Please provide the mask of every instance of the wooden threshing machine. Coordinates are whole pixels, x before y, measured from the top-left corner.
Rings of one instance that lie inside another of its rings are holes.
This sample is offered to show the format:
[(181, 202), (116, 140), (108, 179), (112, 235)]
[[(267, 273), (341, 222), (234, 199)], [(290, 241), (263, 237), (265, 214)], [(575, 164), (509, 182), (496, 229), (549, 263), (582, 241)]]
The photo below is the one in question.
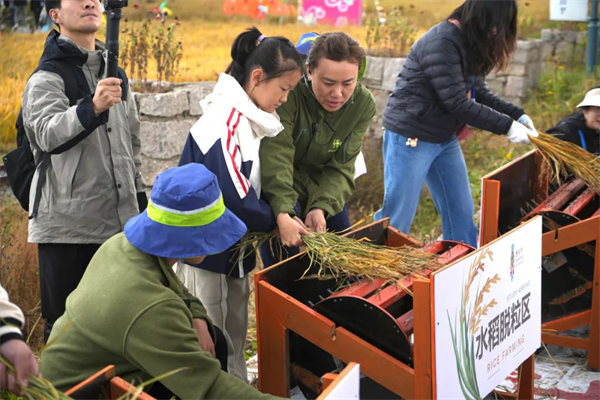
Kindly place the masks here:
[[(257, 325), (259, 366), (259, 387), (261, 391), (282, 396), (289, 396), (291, 387), (298, 386), (307, 398), (316, 398), (322, 389), (323, 377), (340, 370), (349, 362), (359, 362), (363, 377), (360, 384), (361, 398), (432, 398), (434, 373), (432, 359), (433, 344), (432, 291), (429, 279), (409, 277), (401, 280), (399, 285), (387, 284), (381, 281), (357, 281), (339, 290), (334, 280), (298, 280), (310, 266), (309, 258), (302, 253), (256, 274)], [(458, 242), (438, 241), (424, 246), (391, 227), (387, 219), (372, 224), (347, 235), (357, 238), (368, 238), (375, 243), (395, 247), (405, 245), (422, 247), (424, 251), (439, 255), (438, 263), (448, 265), (474, 251), (472, 247)], [(523, 382), (532, 382), (532, 377), (524, 376)], [(427, 277), (433, 271), (423, 270), (422, 274)], [(525, 372), (532, 374), (531, 363)], [(407, 288), (412, 292), (412, 296), (401, 288)]]
[[(482, 182), (481, 245), (487, 243), (536, 215), (543, 216), (544, 233), (542, 243), (543, 260), (542, 277), (542, 339), (544, 343), (587, 350), (589, 369), (600, 370), (600, 272), (600, 202), (598, 194), (578, 179), (568, 179), (559, 186), (551, 185), (544, 176), (542, 158), (538, 151), (534, 150), (484, 177)], [(586, 338), (568, 336), (560, 333), (589, 324), (591, 334)]]

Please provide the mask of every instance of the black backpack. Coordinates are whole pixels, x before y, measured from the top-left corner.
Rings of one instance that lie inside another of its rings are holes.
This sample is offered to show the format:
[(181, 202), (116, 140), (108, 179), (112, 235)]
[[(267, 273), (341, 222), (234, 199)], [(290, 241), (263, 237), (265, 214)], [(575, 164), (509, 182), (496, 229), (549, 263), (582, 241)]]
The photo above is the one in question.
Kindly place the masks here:
[[(16, 123), (17, 135), (17, 148), (6, 155), (3, 159), (10, 186), (15, 196), (24, 210), (29, 211), (29, 204), (30, 190), (35, 171), (39, 168), (39, 176), (36, 186), (36, 192), (32, 209), (28, 219), (36, 218), (41, 197), (41, 191), (46, 179), (46, 173), (51, 160), (51, 155), (60, 154), (72, 148), (89, 136), (93, 132), (84, 131), (56, 148), (49, 152), (42, 152), (36, 164), (23, 123), (22, 110), (20, 110)], [(85, 76), (80, 68), (67, 60), (51, 60), (41, 63), (31, 75), (40, 70), (57, 73), (62, 79), (65, 86), (65, 92), (71, 107), (77, 104), (77, 100), (91, 94)], [(124, 71), (119, 67), (118, 74), (122, 80), (123, 98), (126, 99), (128, 82)]]

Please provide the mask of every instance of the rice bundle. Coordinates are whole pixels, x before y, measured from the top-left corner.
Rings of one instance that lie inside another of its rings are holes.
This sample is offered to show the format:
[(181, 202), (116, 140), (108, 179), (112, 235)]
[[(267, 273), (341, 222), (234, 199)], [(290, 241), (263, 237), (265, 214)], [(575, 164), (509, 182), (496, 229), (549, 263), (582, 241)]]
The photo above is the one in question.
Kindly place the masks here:
[[(72, 399), (72, 398), (59, 391), (47, 380), (30, 374), (28, 378), (29, 382), (29, 387), (20, 387), (20, 388), (26, 398), (30, 400), (63, 400)], [(8, 372), (16, 377), (16, 372), (13, 364), (4, 357), (0, 356), (0, 362), (6, 366)]]
[[(399, 280), (410, 275), (420, 276), (419, 272), (425, 268), (434, 269), (439, 265), (435, 260), (436, 256), (411, 246), (390, 247), (374, 244), (365, 239), (361, 240), (340, 236), (329, 232), (315, 233), (311, 236), (301, 236), (306, 248), (307, 255), (310, 259), (310, 266), (301, 278), (335, 279), (342, 284), (353, 278), (365, 278), (370, 280), (381, 279), (387, 282), (397, 284)], [(315, 264), (319, 267), (318, 273), (308, 276), (306, 275)]]
[(548, 166), (548, 170), (542, 173), (550, 173), (549, 179), (557, 183), (561, 183), (561, 177), (566, 177), (570, 175), (580, 179), (588, 186), (598, 193), (600, 193), (600, 157), (595, 156), (581, 147), (569, 142), (562, 140), (544, 132), (538, 131), (539, 137), (534, 137), (530, 136), (530, 140), (533, 146), (540, 151), (541, 156)]

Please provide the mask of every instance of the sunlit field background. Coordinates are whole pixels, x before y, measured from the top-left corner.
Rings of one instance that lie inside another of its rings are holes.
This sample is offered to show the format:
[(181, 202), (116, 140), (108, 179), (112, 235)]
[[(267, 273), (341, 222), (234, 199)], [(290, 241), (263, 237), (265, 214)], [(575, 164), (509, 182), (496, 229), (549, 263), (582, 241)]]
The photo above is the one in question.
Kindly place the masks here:
[[(165, 24), (173, 23), (175, 16), (181, 21), (175, 32), (175, 38), (182, 40), (184, 49), (179, 72), (173, 81), (180, 82), (190, 82), (216, 79), (230, 61), (230, 46), (236, 35), (246, 27), (255, 25), (268, 36), (281, 35), (287, 37), (295, 42), (301, 34), (310, 31), (323, 32), (342, 29), (364, 44), (366, 36), (366, 28), (350, 26), (342, 28), (327, 26), (308, 26), (296, 22), (295, 18), (286, 18), (281, 21), (279, 17), (267, 15), (264, 20), (253, 20), (242, 17), (228, 17), (222, 14), (222, 0), (170, 0), (167, 5), (173, 12), (172, 16), (167, 17)], [(2, 84), (0, 86), (0, 154), (14, 146), (14, 123), (20, 105), (20, 101), (26, 80), (34, 69), (41, 54), (46, 33), (26, 34), (4, 34), (0, 38), (0, 75)], [(394, 7), (402, 8), (402, 13), (418, 28), (419, 35), (447, 16), (462, 1), (426, 0), (414, 1), (398, 0), (383, 0), (379, 3), (388, 12)], [(520, 9), (519, 25), (521, 38), (539, 36), (541, 28), (559, 25), (548, 21), (549, 5), (548, 0), (534, 0), (530, 1), (519, 1)], [(129, 0), (130, 5), (124, 11), (123, 27), (127, 27), (151, 16), (154, 26), (160, 23), (153, 18), (151, 10), (162, 2), (137, 2), (138, 7), (134, 7), (135, 1)], [(375, 18), (376, 14), (374, 2), (368, 0), (363, 2), (364, 20)], [(149, 78), (153, 77), (156, 66), (152, 59), (149, 64)], [(289, 4), (296, 5), (298, 1), (292, 0)]]

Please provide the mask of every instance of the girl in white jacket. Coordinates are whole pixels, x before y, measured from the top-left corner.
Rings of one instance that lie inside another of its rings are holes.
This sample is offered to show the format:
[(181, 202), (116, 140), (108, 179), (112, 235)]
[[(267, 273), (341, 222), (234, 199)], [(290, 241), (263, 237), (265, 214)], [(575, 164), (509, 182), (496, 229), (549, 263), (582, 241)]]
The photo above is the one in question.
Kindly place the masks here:
[[(261, 197), (259, 147), (262, 138), (275, 136), (284, 129), (275, 110), (287, 100), (287, 96), (300, 79), (304, 62), (292, 42), (282, 37), (267, 37), (254, 27), (238, 35), (232, 46), (231, 55), (233, 60), (225, 72), (221, 74), (212, 94), (200, 102), (204, 114), (192, 128), (180, 160), (180, 165), (192, 162), (202, 163), (217, 176), (225, 205), (230, 210), (246, 224), (249, 232), (294, 231), (301, 235), (309, 233), (301, 222), (286, 215), (276, 220), (270, 207)], [(221, 328), (228, 342), (228, 368), (230, 373), (247, 380), (244, 348), (247, 334), (249, 289), (248, 274), (255, 266), (255, 256), (249, 256), (236, 263), (235, 246), (228, 251), (207, 257), (201, 265), (195, 266), (180, 263), (178, 267), (179, 276), (190, 292), (201, 300), (214, 324)]]

